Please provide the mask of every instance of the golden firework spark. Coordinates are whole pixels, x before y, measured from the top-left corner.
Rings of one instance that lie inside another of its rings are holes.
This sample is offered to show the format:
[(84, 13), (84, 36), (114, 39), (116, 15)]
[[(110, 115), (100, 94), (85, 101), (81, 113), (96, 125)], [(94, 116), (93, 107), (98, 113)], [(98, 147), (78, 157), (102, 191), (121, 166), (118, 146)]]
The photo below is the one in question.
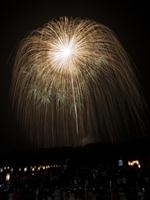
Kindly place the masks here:
[(130, 116), (133, 121), (142, 122), (139, 110), (142, 110), (141, 97), (140, 93), (137, 87), (137, 81), (134, 73), (131, 67), (131, 64), (125, 51), (111, 30), (105, 26), (90, 20), (74, 19), (69, 19), (65, 17), (55, 21), (51, 21), (43, 27), (33, 31), (28, 37), (23, 40), (18, 50), (14, 66), (12, 86), (13, 107), (17, 110), (18, 116), (24, 127), (28, 129), (32, 140), (36, 146), (44, 147), (78, 145), (91, 142), (100, 141), (116, 141), (120, 138), (119, 131), (123, 124), (127, 130), (128, 126), (127, 118)]

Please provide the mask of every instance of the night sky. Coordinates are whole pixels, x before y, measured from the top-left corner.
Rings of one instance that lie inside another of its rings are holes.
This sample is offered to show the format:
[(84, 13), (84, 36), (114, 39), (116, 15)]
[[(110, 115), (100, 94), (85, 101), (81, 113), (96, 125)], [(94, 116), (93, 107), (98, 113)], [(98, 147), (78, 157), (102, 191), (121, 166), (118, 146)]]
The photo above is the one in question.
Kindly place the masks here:
[[(150, 87), (149, 72), (149, 46), (150, 48), (149, 39), (150, 35), (149, 26), (149, 16), (148, 5), (142, 1), (134, 3), (131, 1), (122, 1), (118, 2), (114, 1), (94, 1), (96, 0), (88, 1), (61, 1), (55, 0), (43, 1), (45, 0), (37, 1), (20, 1), (14, 0), (10, 1), (6, 0), (0, 2), (0, 16), (1, 21), (0, 26), (0, 79), (0, 148), (0, 155), (4, 155), (17, 149), (26, 149), (30, 148), (30, 143), (25, 137), (22, 129), (18, 127), (15, 115), (11, 108), (11, 103), (9, 95), (9, 90), (11, 82), (12, 68), (16, 51), (20, 41), (31, 31), (47, 22), (51, 19), (63, 16), (87, 18), (95, 20), (102, 23), (112, 29), (116, 34), (137, 68), (137, 75), (143, 90), (143, 94), (148, 106), (150, 105), (150, 96), (149, 91)], [(149, 127), (146, 128), (146, 134), (149, 134)]]

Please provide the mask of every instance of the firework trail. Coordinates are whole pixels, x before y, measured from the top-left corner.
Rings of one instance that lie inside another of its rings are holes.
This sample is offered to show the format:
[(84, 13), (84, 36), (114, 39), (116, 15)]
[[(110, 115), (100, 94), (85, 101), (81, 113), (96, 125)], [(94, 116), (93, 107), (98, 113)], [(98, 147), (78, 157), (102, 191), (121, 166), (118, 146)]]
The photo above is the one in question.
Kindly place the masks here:
[(13, 106), (17, 112), (18, 119), (26, 129), (33, 144), (37, 147), (72, 146), (82, 145), (90, 142), (103, 141), (117, 141), (121, 136), (121, 126), (128, 130), (128, 116), (133, 121), (141, 124), (142, 119), (138, 111), (142, 110), (141, 96), (137, 86), (137, 81), (134, 73), (131, 67), (131, 64), (125, 51), (111, 30), (105, 26), (90, 20), (74, 19), (69, 19), (65, 17), (57, 21), (53, 20), (48, 23), (41, 28), (35, 30), (24, 39), (21, 43), (17, 53), (13, 72), (12, 87), (11, 91)]

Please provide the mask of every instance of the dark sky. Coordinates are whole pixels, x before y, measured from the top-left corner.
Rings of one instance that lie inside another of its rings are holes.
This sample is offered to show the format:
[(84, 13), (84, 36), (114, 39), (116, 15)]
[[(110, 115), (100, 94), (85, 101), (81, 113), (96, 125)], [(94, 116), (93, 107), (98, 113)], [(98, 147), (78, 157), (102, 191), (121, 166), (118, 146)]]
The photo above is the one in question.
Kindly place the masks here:
[[(58, 18), (62, 16), (69, 16), (93, 19), (106, 25), (114, 31), (137, 67), (137, 74), (143, 89), (144, 96), (149, 107), (150, 103), (150, 96), (149, 91), (150, 87), (149, 72), (149, 52), (150, 48), (149, 39), (150, 35), (149, 26), (149, 14), (148, 5), (143, 1), (133, 3), (133, 1), (108, 1), (106, 0), (102, 1), (98, 0), (84, 1), (62, 1), (55, 0), (43, 1), (45, 0), (37, 1), (33, 1), (1, 0), (0, 5), (0, 47), (0, 124), (0, 155), (10, 152), (15, 149), (24, 148), (28, 148), (28, 141), (24, 138), (23, 131), (17, 127), (15, 116), (11, 109), (11, 105), (9, 95), (9, 91), (11, 78), (12, 68), (16, 50), (20, 40), (35, 28), (41, 26), (50, 19), (54, 18)], [(148, 127), (147, 132), (150, 131)]]

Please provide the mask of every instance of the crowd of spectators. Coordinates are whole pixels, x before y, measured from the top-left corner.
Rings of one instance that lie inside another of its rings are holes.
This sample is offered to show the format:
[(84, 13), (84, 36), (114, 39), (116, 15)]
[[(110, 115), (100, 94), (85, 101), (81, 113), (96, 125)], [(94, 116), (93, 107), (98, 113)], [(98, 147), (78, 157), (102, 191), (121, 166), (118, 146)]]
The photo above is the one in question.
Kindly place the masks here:
[(150, 168), (147, 166), (139, 166), (136, 164), (130, 166), (126, 164), (116, 165), (101, 163), (94, 166), (89, 165), (72, 164), (69, 159), (64, 161), (64, 162), (53, 165), (46, 165), (36, 166), (32, 165), (19, 167), (20, 166), (14, 167), (0, 167), (0, 199), (5, 200), (5, 199), (12, 200), (150, 200)]

